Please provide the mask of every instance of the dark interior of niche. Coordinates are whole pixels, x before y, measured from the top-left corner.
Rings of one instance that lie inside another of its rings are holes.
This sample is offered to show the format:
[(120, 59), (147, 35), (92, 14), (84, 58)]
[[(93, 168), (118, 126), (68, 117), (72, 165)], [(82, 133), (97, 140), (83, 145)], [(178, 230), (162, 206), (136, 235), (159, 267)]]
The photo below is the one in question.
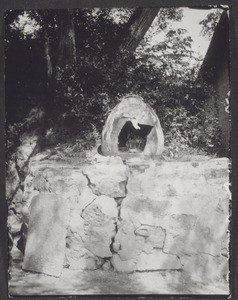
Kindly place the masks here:
[(118, 149), (120, 152), (124, 152), (139, 153), (143, 151), (145, 147), (147, 139), (147, 137), (151, 131), (153, 127), (153, 126), (143, 124), (139, 124), (137, 125), (141, 128), (140, 129), (136, 129), (131, 122), (132, 121), (127, 121), (124, 125), (118, 137)]

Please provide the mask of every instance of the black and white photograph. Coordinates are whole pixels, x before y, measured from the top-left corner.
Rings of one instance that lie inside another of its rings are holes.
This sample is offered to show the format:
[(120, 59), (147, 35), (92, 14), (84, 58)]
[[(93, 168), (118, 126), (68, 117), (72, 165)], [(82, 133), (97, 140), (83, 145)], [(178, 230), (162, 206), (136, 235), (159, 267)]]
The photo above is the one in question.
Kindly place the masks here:
[(231, 185), (230, 179), (231, 167), (230, 42), (229, 36), (230, 6), (220, 4), (215, 6), (189, 7), (136, 7), (6, 10), (4, 16), (6, 151), (6, 190), (8, 242), (8, 288), (10, 296), (138, 295), (230, 295)]

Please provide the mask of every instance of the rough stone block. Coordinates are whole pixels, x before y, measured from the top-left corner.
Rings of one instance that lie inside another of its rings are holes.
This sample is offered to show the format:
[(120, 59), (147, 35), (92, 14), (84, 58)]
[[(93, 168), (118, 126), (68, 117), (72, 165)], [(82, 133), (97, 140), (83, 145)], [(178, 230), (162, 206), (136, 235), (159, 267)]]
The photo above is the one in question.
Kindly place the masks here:
[(91, 252), (84, 248), (80, 248), (80, 250), (68, 249), (66, 251), (66, 257), (65, 264), (69, 269), (76, 270), (95, 270), (101, 268), (105, 261), (103, 258), (97, 257), (91, 253)]
[[(85, 247), (82, 237), (84, 234), (84, 222), (82, 222), (82, 230), (76, 231), (77, 232), (72, 232), (71, 226), (68, 230), (66, 241), (66, 242), (65, 265), (71, 269), (78, 270), (95, 270), (99, 268), (104, 264), (105, 260), (102, 258), (95, 255), (87, 249)], [(82, 217), (80, 219), (83, 221)]]
[(113, 257), (111, 259), (111, 263), (115, 271), (125, 273), (130, 273), (134, 272), (136, 268), (137, 260), (135, 259), (126, 260), (122, 260), (118, 254), (113, 254)]
[(10, 233), (15, 235), (20, 233), (21, 228), (22, 224), (21, 218), (20, 220), (13, 212), (10, 212), (8, 216), (7, 223)]
[(7, 168), (6, 181), (6, 199), (9, 200), (12, 198), (15, 192), (19, 186), (20, 184), (20, 179), (16, 168), (16, 164), (14, 160), (14, 158), (12, 158), (12, 159), (9, 163), (8, 170)]
[(170, 210), (171, 204), (171, 199), (162, 198), (158, 197), (154, 198), (150, 198), (150, 193), (138, 196), (130, 194), (123, 200), (121, 207), (121, 216), (123, 220), (132, 220), (133, 223), (141, 224), (145, 224), (151, 226), (161, 226), (163, 218), (168, 215)]
[(171, 254), (164, 253), (161, 249), (155, 249), (152, 253), (148, 254), (144, 252), (141, 253), (138, 258), (136, 266), (136, 270), (141, 271), (162, 270), (180, 270), (182, 267), (181, 263), (178, 257), (178, 256)]
[(69, 209), (67, 201), (61, 197), (48, 193), (42, 193), (38, 196), (35, 196), (32, 200), (30, 212), (30, 218), (29, 222), (23, 268), (25, 270), (42, 273), (58, 277), (60, 276), (63, 266), (65, 252), (66, 238), (66, 231), (69, 214)]
[[(148, 260), (151, 254), (154, 259), (159, 250), (158, 248), (163, 248), (165, 237), (165, 232), (162, 227), (157, 227), (145, 225), (142, 225), (136, 228), (132, 222), (127, 221), (123, 221), (120, 225), (114, 241), (113, 248), (117, 255), (113, 258), (112, 263), (115, 269), (121, 272), (125, 269), (127, 273), (137, 269), (137, 265), (139, 262), (141, 270), (144, 268), (145, 264), (143, 255), (148, 255)], [(168, 258), (173, 258), (172, 263), (175, 269), (177, 265), (174, 261), (178, 258), (175, 256), (165, 256)], [(149, 271), (152, 263), (147, 267)], [(160, 256), (164, 259), (163, 252)], [(155, 270), (153, 266), (151, 270)], [(155, 263), (156, 267), (158, 265)]]
[(18, 147), (16, 155), (16, 160), (18, 167), (21, 171), (22, 172), (26, 172), (27, 168), (27, 161), (28, 161), (30, 157), (34, 152), (37, 147), (39, 140), (39, 136), (36, 131), (35, 132), (29, 133), (25, 133), (21, 138), (21, 145)]
[(11, 207), (14, 207), (15, 212), (19, 215), (21, 215), (22, 209), (22, 205), (23, 193), (21, 189), (19, 188), (16, 192), (16, 193), (13, 198), (11, 204), (10, 208)]
[[(217, 269), (217, 277), (221, 278), (226, 272), (228, 265), (223, 254), (227, 253), (229, 237), (228, 231), (229, 221), (229, 208), (230, 194), (228, 185), (229, 181), (228, 171), (229, 159), (216, 159), (202, 162), (164, 162), (157, 164), (151, 164), (141, 172), (137, 170), (131, 173), (127, 184), (128, 196), (122, 201), (121, 208), (122, 228), (120, 228), (115, 238), (117, 256), (113, 262), (118, 269), (117, 262), (120, 258), (126, 267), (126, 260), (136, 260), (136, 269), (140, 270), (154, 268), (163, 268), (159, 264), (160, 260), (154, 258), (165, 253), (175, 260), (171, 266), (165, 264), (165, 268), (189, 268), (189, 264), (181, 265), (178, 257), (190, 257), (191, 264), (196, 264), (196, 261), (201, 261), (203, 267), (198, 268), (197, 276), (202, 280), (202, 272), (208, 272), (212, 266)], [(144, 242), (138, 243), (134, 235), (144, 238)], [(134, 232), (127, 224), (133, 224)], [(155, 234), (154, 228), (161, 229)], [(153, 260), (159, 262), (153, 264)]]
[[(227, 280), (227, 284), (228, 282), (229, 278), (228, 259), (229, 258), (221, 256), (213, 256), (207, 253), (199, 253), (192, 256), (183, 255), (179, 256), (184, 270), (191, 276), (192, 280), (200, 282), (206, 281), (212, 282), (219, 283), (219, 281), (224, 283), (224, 280)], [(229, 286), (227, 285), (227, 289)]]
[(112, 265), (111, 265), (110, 261), (106, 261), (103, 265), (102, 268), (103, 270), (108, 271), (112, 269)]
[(128, 175), (128, 168), (123, 163), (119, 164), (111, 165), (103, 163), (99, 163), (84, 169), (84, 173), (87, 177), (89, 181), (89, 185), (95, 195), (104, 195), (115, 198), (118, 197), (126, 197), (126, 186)]
[(166, 235), (166, 231), (161, 227), (151, 226), (145, 225), (141, 225), (140, 227), (135, 230), (135, 235), (140, 235), (145, 237), (146, 239), (146, 243), (150, 243), (153, 248), (163, 248), (164, 246), (165, 239)]
[(111, 257), (112, 255), (110, 247), (112, 240), (116, 233), (116, 224), (118, 212), (116, 201), (112, 198), (105, 196), (99, 196), (83, 210), (82, 215), (83, 220), (84, 218), (84, 231), (82, 237), (85, 247), (86, 248), (95, 255), (101, 257)]
[(133, 223), (128, 221), (123, 221), (119, 226), (119, 228), (114, 240), (114, 242), (115, 246), (119, 244), (119, 250), (116, 252), (123, 261), (127, 260), (136, 259), (141, 252), (145, 246), (145, 237), (138, 235), (135, 234), (135, 229), (136, 229)]

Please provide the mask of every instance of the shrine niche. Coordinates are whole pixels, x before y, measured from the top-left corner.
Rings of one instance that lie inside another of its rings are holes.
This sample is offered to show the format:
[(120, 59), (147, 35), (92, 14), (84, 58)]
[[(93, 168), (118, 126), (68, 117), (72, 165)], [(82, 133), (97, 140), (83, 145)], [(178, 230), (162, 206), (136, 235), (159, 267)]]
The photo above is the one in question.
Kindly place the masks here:
[(163, 132), (158, 117), (152, 108), (144, 102), (142, 97), (135, 95), (128, 95), (130, 96), (123, 97), (120, 103), (116, 105), (107, 119), (102, 132), (102, 138), (101, 151), (104, 156), (130, 155), (128, 156), (143, 155), (148, 156), (159, 155), (163, 152), (164, 140)]

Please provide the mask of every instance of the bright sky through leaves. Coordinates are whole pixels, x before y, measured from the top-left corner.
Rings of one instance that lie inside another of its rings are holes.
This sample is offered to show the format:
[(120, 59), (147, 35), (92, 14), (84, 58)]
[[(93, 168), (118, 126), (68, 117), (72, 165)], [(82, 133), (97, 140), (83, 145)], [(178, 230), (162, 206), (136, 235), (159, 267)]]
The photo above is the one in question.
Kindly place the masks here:
[[(192, 50), (202, 57), (204, 57), (208, 48), (210, 41), (207, 37), (202, 36), (201, 32), (202, 30), (202, 24), (198, 24), (207, 17), (206, 16), (212, 11), (212, 9), (208, 10), (198, 9), (183, 8), (183, 17), (181, 21), (171, 21), (170, 25), (171, 29), (182, 28), (186, 29), (188, 32), (187, 34), (191, 36), (193, 40), (192, 46)], [(29, 19), (29, 18), (26, 12), (25, 14), (19, 17), (18, 22), (15, 22), (14, 26), (16, 26), (23, 30), (24, 34), (29, 35), (34, 35), (35, 31), (39, 30), (39, 26), (36, 21)], [(152, 44), (156, 43), (163, 38), (163, 31), (153, 37)], [(115, 19), (118, 23), (118, 14), (114, 11)], [(120, 12), (119, 14), (120, 17)]]

